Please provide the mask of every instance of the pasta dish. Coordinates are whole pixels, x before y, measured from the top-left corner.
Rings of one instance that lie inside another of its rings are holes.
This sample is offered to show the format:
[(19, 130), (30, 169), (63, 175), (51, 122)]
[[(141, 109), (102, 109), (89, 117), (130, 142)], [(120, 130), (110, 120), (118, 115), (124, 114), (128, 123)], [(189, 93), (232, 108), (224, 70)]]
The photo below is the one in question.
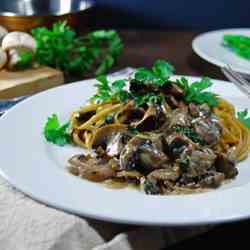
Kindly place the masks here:
[(214, 93), (210, 91), (211, 81), (207, 78), (203, 78), (199, 81), (191, 83), (184, 77), (174, 81), (170, 79), (174, 67), (163, 60), (157, 60), (152, 69), (140, 68), (127, 79), (117, 80), (111, 83), (105, 76), (98, 77), (97, 94), (90, 99), (89, 103), (73, 112), (70, 119), (70, 137), (73, 143), (85, 149), (89, 149), (89, 154), (74, 155), (69, 160), (68, 170), (75, 175), (91, 181), (123, 186), (132, 185), (138, 187), (147, 194), (178, 194), (198, 192), (219, 187), (224, 181), (235, 178), (238, 174), (237, 163), (247, 157), (250, 149), (250, 135), (249, 130), (237, 117), (234, 106)]

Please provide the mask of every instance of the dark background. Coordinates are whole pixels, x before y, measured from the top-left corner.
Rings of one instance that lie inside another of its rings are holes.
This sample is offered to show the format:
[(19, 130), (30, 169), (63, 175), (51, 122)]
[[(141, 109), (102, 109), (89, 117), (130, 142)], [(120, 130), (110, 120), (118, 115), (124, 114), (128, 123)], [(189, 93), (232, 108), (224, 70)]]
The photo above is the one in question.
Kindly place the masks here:
[(249, 27), (250, 23), (250, 1), (246, 0), (174, 0), (103, 0), (96, 0), (96, 11), (100, 11), (100, 16), (96, 20), (92, 20), (92, 25), (96, 26), (121, 28), (160, 29), (178, 29), (207, 30), (234, 27)]

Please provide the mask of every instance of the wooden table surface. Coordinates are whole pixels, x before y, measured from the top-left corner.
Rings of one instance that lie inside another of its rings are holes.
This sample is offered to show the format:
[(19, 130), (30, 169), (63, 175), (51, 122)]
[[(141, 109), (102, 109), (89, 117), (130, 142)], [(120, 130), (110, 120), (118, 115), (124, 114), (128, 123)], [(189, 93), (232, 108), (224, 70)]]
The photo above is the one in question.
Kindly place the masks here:
[[(124, 52), (117, 65), (111, 70), (114, 71), (128, 66), (137, 67), (144, 66), (151, 67), (155, 59), (162, 58), (169, 60), (176, 68), (176, 74), (190, 75), (195, 76), (206, 76), (218, 79), (225, 79), (219, 68), (208, 63), (196, 56), (192, 50), (191, 41), (199, 32), (177, 31), (121, 31), (120, 33), (125, 44)], [(229, 244), (233, 247), (239, 247), (239, 242), (244, 245), (248, 243), (249, 221), (237, 222), (219, 225), (207, 233), (176, 245), (168, 249), (172, 250), (183, 249), (200, 249), (206, 246), (211, 249), (215, 247), (224, 247), (225, 244)]]

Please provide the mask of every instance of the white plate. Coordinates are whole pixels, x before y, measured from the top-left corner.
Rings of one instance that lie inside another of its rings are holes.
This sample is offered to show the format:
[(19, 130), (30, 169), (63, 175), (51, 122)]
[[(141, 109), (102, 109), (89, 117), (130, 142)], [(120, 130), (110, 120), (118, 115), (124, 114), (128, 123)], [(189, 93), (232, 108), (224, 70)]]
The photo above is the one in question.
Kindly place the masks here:
[(199, 56), (207, 61), (220, 67), (225, 66), (229, 64), (233, 70), (237, 71), (244, 74), (250, 74), (250, 61), (242, 58), (236, 55), (233, 51), (226, 47), (222, 45), (223, 41), (223, 36), (226, 34), (243, 35), (250, 36), (250, 29), (244, 28), (242, 29), (229, 29), (213, 31), (205, 33), (199, 35), (193, 40), (192, 45), (193, 49)]
[[(95, 93), (94, 80), (88, 80), (52, 89), (36, 95), (21, 102), (0, 118), (0, 138), (1, 157), (0, 174), (18, 189), (36, 199), (49, 205), (81, 215), (98, 219), (133, 224), (171, 225), (205, 224), (236, 220), (250, 217), (250, 204), (249, 200), (250, 188), (250, 172), (249, 159), (239, 164), (239, 174), (235, 180), (212, 192), (190, 195), (154, 196), (146, 195), (136, 190), (130, 189), (115, 190), (106, 188), (101, 185), (87, 181), (71, 175), (65, 169), (66, 161), (72, 155), (82, 151), (78, 147), (68, 146), (60, 147), (47, 143), (42, 135), (42, 129), (47, 117), (54, 113), (58, 113), (60, 121), (67, 121), (70, 113), (85, 103), (87, 99)], [(249, 100), (245, 97), (230, 83), (219, 81), (215, 81), (214, 89), (224, 97), (231, 101), (241, 109), (250, 107)], [(190, 77), (190, 82), (198, 79)]]

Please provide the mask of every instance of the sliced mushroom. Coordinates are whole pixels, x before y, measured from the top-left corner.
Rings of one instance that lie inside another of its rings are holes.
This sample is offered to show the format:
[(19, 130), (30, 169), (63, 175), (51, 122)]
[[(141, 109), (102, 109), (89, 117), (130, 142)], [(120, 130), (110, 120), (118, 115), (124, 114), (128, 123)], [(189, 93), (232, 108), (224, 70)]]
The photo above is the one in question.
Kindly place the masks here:
[(203, 175), (209, 170), (213, 167), (216, 157), (216, 156), (213, 151), (209, 148), (202, 148), (204, 149), (197, 150), (193, 150), (190, 152), (189, 153), (188, 160), (189, 158), (189, 165), (186, 170), (186, 173), (191, 177), (195, 177)]
[(193, 103), (190, 103), (189, 106), (189, 110), (190, 114), (194, 117), (209, 117), (211, 114), (211, 110), (209, 106), (205, 103), (201, 105), (197, 105)]
[(149, 131), (155, 129), (157, 125), (157, 121), (156, 117), (157, 113), (156, 108), (152, 105), (151, 104), (145, 113), (142, 119), (138, 122), (131, 124), (131, 125), (135, 127), (140, 131)]
[(119, 155), (127, 141), (128, 141), (129, 137), (123, 133), (117, 133), (107, 142), (106, 153), (110, 157)]
[(194, 117), (199, 117), (200, 110), (199, 109), (198, 105), (194, 104), (195, 103), (190, 103), (188, 107), (189, 109), (190, 114)]
[(222, 173), (221, 173), (214, 171), (208, 171), (205, 176), (204, 176), (200, 182), (200, 184), (202, 187), (215, 188), (219, 187), (221, 185), (225, 178), (225, 175)]
[(234, 160), (230, 159), (223, 154), (221, 153), (222, 154), (218, 154), (216, 159), (215, 162), (215, 167), (218, 172), (224, 173), (226, 178), (231, 178), (235, 177), (238, 173), (238, 171), (236, 167), (236, 164)]
[(172, 82), (168, 84), (166, 84), (162, 87), (162, 91), (166, 94), (170, 94), (175, 97), (177, 98), (181, 98), (185, 96), (185, 92), (184, 89), (183, 89), (173, 82)]
[(166, 100), (170, 107), (174, 109), (178, 107), (179, 107), (179, 101), (172, 95), (166, 95)]
[(5, 65), (7, 62), (7, 56), (6, 52), (2, 49), (0, 47), (0, 69), (2, 69)]
[(147, 177), (150, 180), (156, 180), (158, 182), (171, 181), (175, 182), (180, 176), (181, 173), (180, 172), (179, 168), (166, 168), (164, 169), (158, 169), (151, 172)]
[(3, 39), (8, 33), (7, 29), (2, 26), (0, 26), (0, 43), (1, 43)]
[(108, 163), (100, 159), (96, 159), (91, 157), (86, 157), (83, 155), (76, 155), (69, 159), (69, 168), (68, 166), (69, 171), (73, 174), (92, 181), (97, 182), (101, 182), (110, 178), (115, 177), (115, 171), (111, 168), (109, 167)]
[(108, 156), (112, 157), (120, 154), (121, 151), (126, 143), (129, 139), (128, 131), (126, 126), (124, 125), (110, 124), (111, 125), (106, 125), (97, 130), (97, 131), (94, 135), (91, 143), (92, 147), (98, 149), (98, 147), (102, 147), (102, 148)]
[(196, 133), (209, 145), (215, 145), (219, 141), (221, 134), (222, 130), (220, 126), (217, 118), (211, 115), (212, 116), (210, 116), (206, 118), (202, 118), (202, 117), (197, 119), (192, 122)]
[(171, 121), (169, 125), (170, 128), (181, 126), (179, 127), (189, 127), (191, 125), (190, 120), (191, 120), (189, 115), (187, 107), (182, 107), (184, 108), (179, 108), (174, 110), (171, 114)]
[(150, 140), (143, 138), (138, 137), (140, 136), (135, 136), (129, 141), (122, 151), (120, 155), (120, 163), (121, 169), (129, 170), (133, 170), (135, 169), (139, 171), (140, 172), (146, 172), (155, 169), (160, 168), (164, 168), (168, 163), (167, 164), (168, 159), (166, 155), (155, 145)]
[(189, 147), (189, 143), (185, 136), (176, 134), (173, 134), (164, 139), (166, 140), (166, 144), (164, 150), (168, 155), (171, 159), (175, 159), (179, 157), (184, 150)]
[(117, 171), (116, 177), (121, 178), (128, 179), (132, 179), (139, 180), (142, 176), (142, 174), (135, 170), (129, 171), (123, 170), (118, 172)]

